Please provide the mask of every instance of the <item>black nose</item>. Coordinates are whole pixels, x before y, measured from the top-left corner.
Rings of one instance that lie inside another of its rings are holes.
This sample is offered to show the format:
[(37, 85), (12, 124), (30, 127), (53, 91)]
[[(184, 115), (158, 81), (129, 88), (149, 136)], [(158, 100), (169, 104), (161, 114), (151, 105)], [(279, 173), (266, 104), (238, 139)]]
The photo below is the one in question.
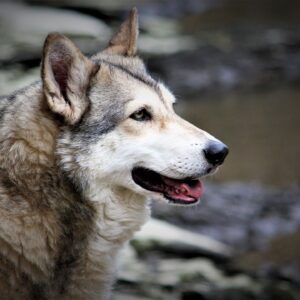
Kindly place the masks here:
[(209, 144), (206, 149), (202, 150), (204, 151), (204, 154), (208, 162), (214, 165), (221, 165), (224, 161), (229, 151), (228, 147), (224, 144), (220, 142), (214, 141)]

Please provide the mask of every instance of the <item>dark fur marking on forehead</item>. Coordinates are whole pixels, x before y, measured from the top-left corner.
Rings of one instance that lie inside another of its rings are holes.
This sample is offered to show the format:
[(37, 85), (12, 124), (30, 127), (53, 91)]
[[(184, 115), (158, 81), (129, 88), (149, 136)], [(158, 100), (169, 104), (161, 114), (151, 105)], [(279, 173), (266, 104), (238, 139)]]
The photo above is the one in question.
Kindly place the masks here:
[(153, 89), (158, 95), (162, 102), (164, 102), (164, 100), (162, 94), (160, 90), (157, 82), (149, 76), (145, 75), (145, 77), (141, 72), (137, 73), (130, 70), (123, 65), (121, 64), (116, 64), (108, 61), (104, 59), (101, 59), (97, 60), (97, 63), (104, 63), (123, 72), (137, 80), (145, 84)]
[(157, 83), (152, 78), (144, 76), (141, 74), (135, 73), (128, 69), (122, 65), (116, 64), (110, 62), (104, 61), (106, 63), (113, 67), (118, 69), (124, 72), (134, 78), (138, 80), (151, 87), (151, 88), (155, 88), (157, 87)]

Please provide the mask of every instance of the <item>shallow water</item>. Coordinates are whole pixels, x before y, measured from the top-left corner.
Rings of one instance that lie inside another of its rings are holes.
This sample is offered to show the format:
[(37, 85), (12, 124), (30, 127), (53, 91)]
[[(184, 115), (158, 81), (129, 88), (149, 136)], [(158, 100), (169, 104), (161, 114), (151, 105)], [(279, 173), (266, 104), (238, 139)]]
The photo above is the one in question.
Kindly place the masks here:
[(224, 165), (218, 173), (214, 176), (213, 180), (220, 181), (251, 181), (280, 187), (287, 186), (300, 182), (300, 88), (292, 87), (278, 87), (268, 90), (262, 90), (254, 92), (233, 92), (221, 95), (213, 95), (199, 97), (188, 101), (181, 101), (178, 109), (180, 114), (196, 125), (214, 135), (230, 146), (230, 153)]

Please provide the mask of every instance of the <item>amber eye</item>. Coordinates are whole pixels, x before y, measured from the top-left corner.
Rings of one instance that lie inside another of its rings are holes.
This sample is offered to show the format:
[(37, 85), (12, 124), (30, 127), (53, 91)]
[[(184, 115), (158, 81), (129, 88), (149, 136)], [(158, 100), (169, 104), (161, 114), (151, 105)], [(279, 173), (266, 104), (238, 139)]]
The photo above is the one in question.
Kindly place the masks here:
[(152, 119), (152, 117), (150, 113), (144, 108), (142, 108), (130, 115), (130, 119), (131, 118), (137, 121), (148, 121)]

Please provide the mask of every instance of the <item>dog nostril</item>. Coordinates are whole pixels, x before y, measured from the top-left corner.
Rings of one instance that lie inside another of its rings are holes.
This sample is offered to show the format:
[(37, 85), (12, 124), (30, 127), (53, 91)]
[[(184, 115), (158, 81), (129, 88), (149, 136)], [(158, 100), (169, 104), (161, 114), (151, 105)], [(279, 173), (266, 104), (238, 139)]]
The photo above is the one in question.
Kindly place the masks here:
[(228, 147), (224, 144), (220, 142), (211, 142), (206, 149), (202, 150), (204, 151), (204, 154), (208, 162), (214, 165), (221, 165), (224, 161), (229, 151)]

